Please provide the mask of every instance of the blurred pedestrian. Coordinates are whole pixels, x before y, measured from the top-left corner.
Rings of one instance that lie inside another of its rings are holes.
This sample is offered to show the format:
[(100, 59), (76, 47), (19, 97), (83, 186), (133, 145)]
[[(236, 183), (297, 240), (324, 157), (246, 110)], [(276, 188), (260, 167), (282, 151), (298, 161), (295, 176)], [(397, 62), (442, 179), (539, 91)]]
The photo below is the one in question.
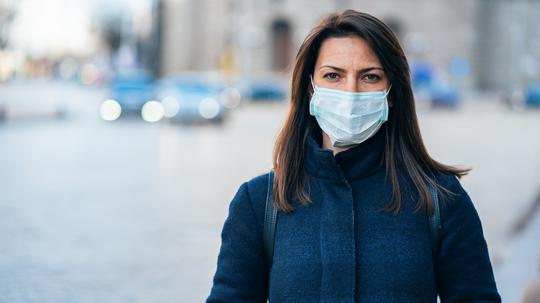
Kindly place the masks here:
[[(429, 156), (421, 137), (416, 115), (408, 62), (395, 34), (381, 21), (368, 14), (349, 10), (327, 16), (308, 35), (298, 52), (292, 78), (291, 109), (275, 145), (273, 171), (243, 183), (230, 204), (228, 216), (223, 226), (221, 247), (212, 289), (207, 302), (394, 302), (436, 302), (438, 294), (442, 302), (500, 302), (479, 217), (472, 202), (456, 177), (465, 175), (469, 171), (440, 163)], [(272, 201), (278, 212), (273, 253), (265, 255), (265, 222), (273, 222), (272, 215), (265, 221), (266, 201)], [(440, 213), (441, 224), (430, 224), (428, 218)]]
[(539, 272), (538, 273), (539, 275), (529, 283), (525, 289), (523, 297), (523, 303), (540, 303), (540, 257), (538, 260), (538, 268)]

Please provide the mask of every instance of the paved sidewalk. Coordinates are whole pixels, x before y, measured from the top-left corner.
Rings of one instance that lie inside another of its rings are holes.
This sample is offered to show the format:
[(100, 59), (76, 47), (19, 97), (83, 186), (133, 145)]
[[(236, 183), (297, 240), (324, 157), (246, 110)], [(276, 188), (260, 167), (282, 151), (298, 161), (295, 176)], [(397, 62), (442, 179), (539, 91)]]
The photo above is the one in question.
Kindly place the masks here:
[(534, 217), (528, 224), (525, 229), (518, 234), (513, 240), (509, 241), (502, 251), (502, 259), (500, 263), (495, 265), (495, 273), (498, 287), (502, 297), (502, 302), (517, 303), (522, 302), (523, 291), (527, 284), (535, 278), (540, 278), (540, 212), (536, 211)]
[[(99, 104), (106, 95), (106, 91), (84, 87), (49, 86), (37, 84), (31, 93), (55, 101), (60, 94), (68, 105), (68, 119), (13, 120), (0, 125), (0, 186), (2, 190), (0, 201), (0, 303), (34, 303), (203, 302), (210, 290), (220, 244), (220, 233), (232, 197), (242, 182), (267, 170), (271, 165), (271, 154), (275, 137), (283, 122), (286, 111), (286, 103), (250, 104), (233, 111), (223, 126), (183, 127), (166, 123), (149, 124), (133, 119), (121, 119), (112, 124), (101, 121), (98, 115)], [(530, 225), (515, 237), (507, 236), (512, 227), (528, 209), (540, 189), (540, 142), (537, 138), (540, 127), (540, 111), (510, 112), (489, 98), (484, 103), (479, 96), (462, 108), (454, 110), (419, 110), (422, 133), (431, 155), (442, 163), (474, 166), (471, 174), (463, 179), (463, 184), (477, 207), (491, 252), (498, 285), (505, 302), (519, 303), (522, 289), (537, 272), (540, 249), (540, 213), (530, 220)], [(0, 100), (9, 94), (25, 100), (27, 92), (16, 86), (0, 88)], [(36, 98), (36, 109), (42, 99)]]

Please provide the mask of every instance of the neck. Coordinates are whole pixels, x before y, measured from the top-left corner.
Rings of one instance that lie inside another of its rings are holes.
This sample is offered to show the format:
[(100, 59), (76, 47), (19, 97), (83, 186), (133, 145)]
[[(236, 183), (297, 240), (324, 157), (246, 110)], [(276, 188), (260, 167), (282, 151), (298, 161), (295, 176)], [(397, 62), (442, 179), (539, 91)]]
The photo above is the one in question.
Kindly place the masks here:
[(340, 152), (347, 150), (357, 145), (353, 145), (344, 147), (337, 147), (333, 146), (329, 137), (323, 130), (322, 132), (322, 148), (328, 149), (332, 151), (334, 155), (335, 155)]
[(360, 144), (344, 147), (333, 147), (329, 138), (325, 138), (325, 134), (318, 129), (316, 133), (312, 133), (308, 136), (306, 144), (306, 172), (322, 178), (339, 179), (344, 177), (348, 180), (355, 180), (363, 178), (372, 174), (385, 166), (384, 157), (386, 142), (386, 125), (384, 122), (380, 130), (371, 137)]

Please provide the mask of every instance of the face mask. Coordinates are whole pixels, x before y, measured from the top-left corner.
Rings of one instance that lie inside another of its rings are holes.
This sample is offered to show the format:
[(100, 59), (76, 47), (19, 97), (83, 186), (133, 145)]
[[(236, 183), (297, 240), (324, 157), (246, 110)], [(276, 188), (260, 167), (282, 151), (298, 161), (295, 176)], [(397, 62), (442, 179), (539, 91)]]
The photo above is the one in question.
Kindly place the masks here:
[(387, 96), (390, 90), (374, 92), (349, 92), (315, 86), (312, 81), (314, 92), (311, 98), (310, 105), (310, 114), (315, 117), (320, 127), (329, 137), (333, 146), (340, 147), (362, 143), (376, 133), (384, 122), (388, 120), (388, 107)]

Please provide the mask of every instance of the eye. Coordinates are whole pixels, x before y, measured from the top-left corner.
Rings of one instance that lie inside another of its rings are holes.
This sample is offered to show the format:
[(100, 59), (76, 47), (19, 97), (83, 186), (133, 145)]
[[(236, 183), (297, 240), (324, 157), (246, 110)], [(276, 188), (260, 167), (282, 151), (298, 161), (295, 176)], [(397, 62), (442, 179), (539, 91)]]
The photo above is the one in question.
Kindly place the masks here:
[(381, 80), (382, 77), (376, 74), (367, 74), (363, 76), (362, 79), (363, 80), (367, 82), (374, 83), (380, 80)]
[(339, 74), (334, 72), (332, 72), (324, 74), (323, 78), (324, 78), (331, 81), (337, 81), (339, 78)]

